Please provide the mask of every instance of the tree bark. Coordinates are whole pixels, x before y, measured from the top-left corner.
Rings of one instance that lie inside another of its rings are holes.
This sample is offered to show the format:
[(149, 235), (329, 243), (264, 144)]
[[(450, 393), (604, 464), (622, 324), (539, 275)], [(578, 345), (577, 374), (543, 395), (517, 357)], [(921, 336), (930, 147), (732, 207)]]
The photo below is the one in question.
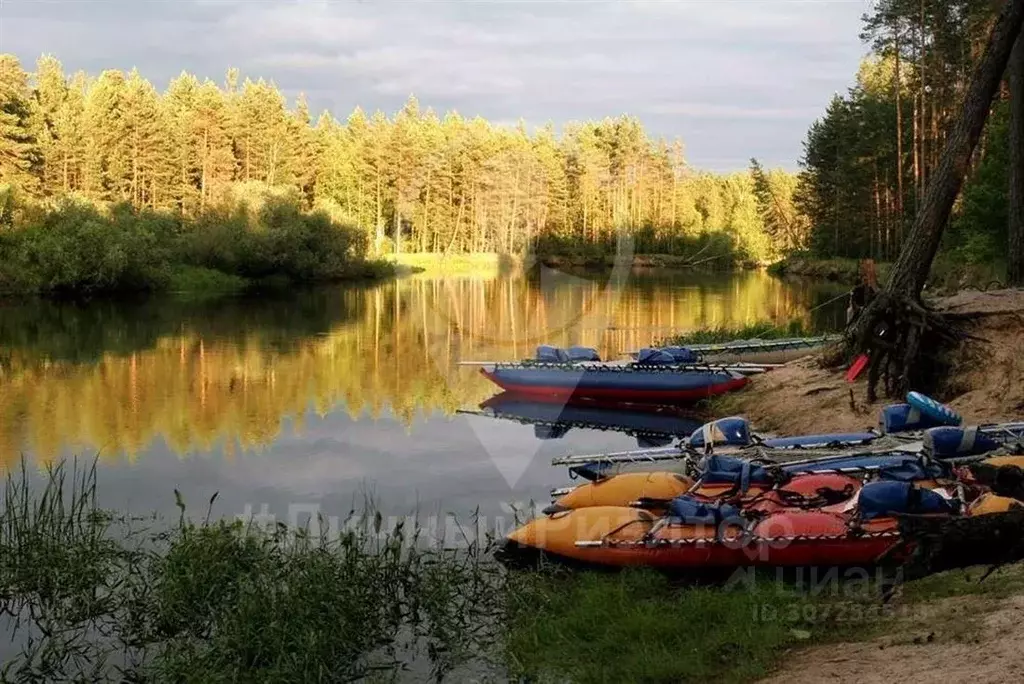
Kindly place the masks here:
[(961, 112), (947, 138), (938, 163), (932, 170), (920, 211), (893, 267), (886, 288), (875, 297), (847, 331), (847, 357), (867, 352), (871, 359), (868, 381), (868, 399), (874, 401), (879, 380), (884, 378), (887, 392), (891, 395), (914, 389), (930, 392), (943, 375), (944, 350), (962, 338), (962, 334), (944, 318), (922, 306), (920, 297), (955, 201), (960, 191), (972, 157), (987, 120), (993, 99), (1001, 83), (1024, 20), (1024, 0), (1007, 0), (994, 26), (984, 53), (972, 77)]
[(895, 66), (895, 81), (894, 85), (896, 112), (896, 136), (897, 152), (896, 156), (897, 190), (896, 207), (898, 222), (897, 232), (898, 236), (898, 241), (902, 241), (905, 223), (904, 204), (904, 190), (903, 185), (904, 177), (902, 96), (901, 79), (900, 38), (898, 30), (898, 22), (894, 26)]
[(1024, 19), (1024, 0), (1007, 0), (992, 31), (986, 50), (974, 74), (960, 115), (953, 125), (937, 166), (932, 173), (921, 208), (910, 234), (891, 273), (887, 288), (888, 292), (918, 299), (925, 284), (935, 255), (954, 203), (961, 189), (973, 153), (986, 123), (993, 98), (998, 89)]
[(1010, 94), (1010, 119), (1009, 142), (1010, 147), (1009, 178), (1009, 211), (1008, 280), (1010, 285), (1019, 286), (1024, 285), (1024, 30), (1018, 36), (1010, 61), (1009, 72)]

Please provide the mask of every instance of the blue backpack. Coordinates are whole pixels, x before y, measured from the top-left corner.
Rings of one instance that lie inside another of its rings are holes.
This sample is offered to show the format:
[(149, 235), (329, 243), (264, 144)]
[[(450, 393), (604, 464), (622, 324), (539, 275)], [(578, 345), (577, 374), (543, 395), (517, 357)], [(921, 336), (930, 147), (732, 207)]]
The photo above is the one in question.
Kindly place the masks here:
[(688, 439), (687, 443), (690, 448), (696, 450), (701, 450), (711, 445), (748, 446), (752, 441), (749, 422), (743, 417), (727, 417), (705, 424), (693, 432)]
[(675, 365), (680, 363), (674, 356), (660, 349), (644, 348), (637, 354), (636, 364), (641, 365)]
[(671, 346), (660, 348), (660, 351), (672, 357), (676, 363), (683, 364), (689, 364), (698, 363), (701, 359), (701, 355), (693, 350), (686, 347)]
[(866, 520), (898, 514), (950, 514), (956, 512), (953, 504), (936, 492), (918, 487), (906, 482), (886, 481), (877, 481), (866, 484), (861, 490), (858, 500), (858, 508), (862, 519)]
[(569, 360), (574, 362), (583, 361), (597, 362), (601, 361), (599, 354), (595, 349), (586, 347), (572, 346), (565, 352)]
[(536, 351), (535, 360), (539, 362), (550, 363), (564, 363), (570, 360), (566, 351), (558, 347), (549, 345), (539, 345)]
[(752, 484), (765, 485), (771, 485), (775, 483), (775, 478), (765, 467), (753, 464), (749, 460), (725, 456), (711, 455), (702, 459), (700, 466), (702, 472), (701, 481), (707, 484), (731, 484), (736, 486), (741, 493), (746, 493)]
[(672, 522), (685, 524), (702, 525), (718, 525), (724, 521), (734, 520), (738, 523), (742, 522), (740, 508), (731, 505), (719, 503), (714, 504), (698, 501), (687, 495), (681, 495), (670, 502), (667, 513)]
[(950, 475), (948, 468), (941, 464), (924, 462), (921, 458), (907, 456), (907, 458), (882, 466), (878, 471), (879, 479), (888, 481), (903, 482), (911, 482), (938, 478)]
[(948, 426), (930, 428), (924, 435), (924, 447), (934, 458), (954, 458), (960, 456), (968, 456), (981, 455), (997, 450), (1002, 445), (975, 427), (964, 428)]

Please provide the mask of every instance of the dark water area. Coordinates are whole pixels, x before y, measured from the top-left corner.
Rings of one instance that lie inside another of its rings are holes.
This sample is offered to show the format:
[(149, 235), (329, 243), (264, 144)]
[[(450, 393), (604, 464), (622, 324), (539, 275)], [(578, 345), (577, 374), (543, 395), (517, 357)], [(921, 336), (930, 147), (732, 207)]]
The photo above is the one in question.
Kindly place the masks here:
[[(193, 511), (201, 515), (215, 492), (214, 515), (297, 521), (312, 513), (343, 518), (367, 496), (391, 516), (479, 513), (488, 528), (508, 526), (514, 509), (532, 500), (546, 503), (550, 488), (568, 484), (566, 471), (549, 465), (552, 457), (570, 453), (628, 449), (651, 443), (651, 435), (566, 425), (540, 425), (457, 413), (461, 409), (476, 409), (499, 391), (474, 369), (458, 366), (460, 360), (511, 360), (530, 356), (538, 343), (594, 346), (608, 359), (684, 330), (798, 318), (820, 332), (840, 326), (844, 305), (835, 286), (777, 279), (760, 272), (634, 276), (618, 284), (547, 272), (532, 276), (409, 277), (373, 286), (336, 286), (270, 296), (204, 300), (170, 298), (71, 305), (37, 301), (0, 304), (0, 464), (9, 471), (24, 457), (32, 470), (65, 458), (98, 459), (101, 504), (114, 509), (174, 514), (174, 489), (179, 490)], [(558, 422), (548, 407), (541, 423)]]

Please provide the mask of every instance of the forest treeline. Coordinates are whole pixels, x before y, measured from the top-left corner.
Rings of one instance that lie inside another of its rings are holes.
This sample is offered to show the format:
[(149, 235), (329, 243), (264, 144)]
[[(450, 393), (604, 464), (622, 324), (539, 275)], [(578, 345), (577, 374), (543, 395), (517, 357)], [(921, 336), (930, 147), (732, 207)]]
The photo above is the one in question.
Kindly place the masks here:
[[(996, 0), (879, 0), (863, 21), (862, 39), (871, 47), (871, 54), (861, 65), (854, 88), (833, 98), (822, 118), (812, 125), (807, 136), (796, 203), (813, 225), (809, 245), (814, 255), (892, 260), (898, 254), (924, 196), (926, 186), (936, 167), (951, 124), (960, 111), (970, 78), (984, 48), (1002, 1)], [(944, 258), (960, 263), (1002, 267), (1006, 259), (1008, 219), (1008, 90), (1004, 82), (943, 243)]]
[[(602, 256), (614, 252), (622, 232), (632, 237), (635, 252), (675, 254), (698, 266), (771, 261), (795, 253), (824, 257), (893, 259), (901, 248), (998, 9), (998, 0), (880, 0), (863, 20), (862, 37), (871, 48), (849, 92), (835, 97), (807, 134), (799, 175), (764, 168), (754, 159), (748, 169), (725, 175), (700, 172), (685, 163), (682, 142), (654, 138), (631, 116), (531, 130), (421, 108), (413, 96), (393, 115), (356, 109), (342, 121), (326, 111), (314, 119), (301, 96), (291, 105), (273, 83), (243, 78), (232, 68), (221, 85), (183, 72), (161, 93), (137, 71), (66, 74), (57, 58), (43, 55), (30, 74), (13, 55), (0, 55), (0, 224), (35, 227), (37, 238), (93, 211), (108, 239), (131, 232), (108, 224), (117, 217), (134, 225), (156, 220), (176, 225), (179, 236), (164, 246), (188, 264), (244, 276), (271, 272), (284, 260), (291, 272), (336, 276), (341, 262), (400, 252), (525, 252)], [(1007, 236), (1008, 98), (1005, 88), (996, 105), (943, 245), (944, 255), (966, 263), (998, 264), (1005, 260)], [(5, 250), (0, 268), (31, 260), (38, 241)], [(343, 236), (330, 265), (307, 263), (336, 235)], [(141, 246), (127, 243), (121, 253), (144, 253), (150, 229), (142, 229)], [(310, 246), (304, 255), (287, 254), (295, 240)], [(35, 268), (34, 281), (61, 279)], [(71, 212), (71, 219), (48, 216), (55, 211)], [(7, 230), (0, 245), (14, 241)]]
[(702, 263), (765, 262), (804, 244), (808, 228), (794, 208), (795, 177), (780, 170), (754, 169), (725, 175), (696, 172), (684, 163), (682, 143), (650, 138), (638, 120), (629, 116), (567, 125), (559, 135), (551, 124), (539, 130), (494, 125), (483, 119), (422, 110), (413, 96), (392, 116), (355, 109), (343, 122), (326, 112), (314, 119), (302, 95), (291, 107), (273, 82), (244, 79), (232, 68), (221, 85), (183, 72), (161, 93), (137, 71), (66, 75), (56, 57), (43, 56), (29, 75), (11, 54), (0, 58), (4, 116), (0, 174), (24, 198), (49, 202), (70, 196), (103, 206), (116, 203), (193, 218), (215, 207), (235, 206), (239, 197), (272, 190), (306, 211), (319, 210), (359, 232), (371, 253), (420, 252), (614, 252), (621, 230), (634, 238), (635, 251), (692, 254)]

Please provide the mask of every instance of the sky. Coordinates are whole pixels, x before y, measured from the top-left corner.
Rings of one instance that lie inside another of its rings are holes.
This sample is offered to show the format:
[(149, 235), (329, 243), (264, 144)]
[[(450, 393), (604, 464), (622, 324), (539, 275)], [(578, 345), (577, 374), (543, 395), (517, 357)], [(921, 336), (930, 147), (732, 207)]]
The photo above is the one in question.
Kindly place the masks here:
[(714, 171), (740, 170), (755, 156), (765, 165), (796, 169), (807, 127), (822, 114), (831, 96), (850, 87), (865, 49), (858, 38), (861, 15), (870, 9), (871, 0), (542, 0), (349, 0), (0, 0), (0, 52), (14, 53), (29, 70), (41, 53), (55, 54), (69, 71), (136, 68), (161, 90), (182, 69), (221, 83), (229, 66), (239, 67), (243, 76), (271, 78), (290, 99), (304, 91), (314, 112), (325, 108), (343, 120), (355, 106), (394, 113), (411, 93), (426, 107), (513, 125), (520, 118), (530, 126), (629, 114), (639, 117), (651, 135), (682, 139), (691, 166)]

